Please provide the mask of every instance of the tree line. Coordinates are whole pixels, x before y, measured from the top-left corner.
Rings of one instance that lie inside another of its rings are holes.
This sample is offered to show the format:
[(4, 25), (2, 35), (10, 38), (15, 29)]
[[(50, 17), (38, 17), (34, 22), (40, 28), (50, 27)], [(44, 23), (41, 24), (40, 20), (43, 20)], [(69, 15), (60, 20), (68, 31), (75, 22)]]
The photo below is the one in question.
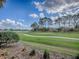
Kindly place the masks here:
[(52, 20), (52, 19), (47, 17), (41, 18), (40, 18), (38, 22), (35, 22), (31, 24), (32, 30), (33, 31), (79, 31), (79, 14), (74, 14), (76, 15), (70, 15), (59, 17), (56, 19)]

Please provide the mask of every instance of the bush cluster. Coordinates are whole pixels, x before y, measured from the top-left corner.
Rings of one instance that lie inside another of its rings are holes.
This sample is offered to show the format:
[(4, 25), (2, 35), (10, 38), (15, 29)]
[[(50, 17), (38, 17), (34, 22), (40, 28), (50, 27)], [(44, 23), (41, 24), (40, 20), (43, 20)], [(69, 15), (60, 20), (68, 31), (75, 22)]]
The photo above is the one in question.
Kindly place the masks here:
[(36, 52), (34, 51), (36, 50), (32, 50), (29, 54), (29, 56), (34, 56)]
[(50, 59), (49, 52), (46, 50), (45, 50), (43, 55), (43, 59)]
[(11, 44), (9, 43), (14, 43), (19, 41), (19, 37), (16, 33), (12, 32), (0, 32), (0, 47), (4, 45)]
[(79, 54), (77, 55), (76, 55), (75, 59), (79, 59)]

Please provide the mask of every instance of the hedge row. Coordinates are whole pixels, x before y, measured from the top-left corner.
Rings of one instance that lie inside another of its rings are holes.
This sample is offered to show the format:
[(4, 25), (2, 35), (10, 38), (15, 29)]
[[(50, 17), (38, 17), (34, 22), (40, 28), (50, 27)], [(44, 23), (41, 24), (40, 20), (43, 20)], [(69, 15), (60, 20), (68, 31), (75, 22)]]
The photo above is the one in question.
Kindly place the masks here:
[(19, 37), (16, 33), (12, 32), (0, 32), (0, 46), (4, 45), (7, 44), (5, 45), (12, 43), (18, 42), (19, 41)]

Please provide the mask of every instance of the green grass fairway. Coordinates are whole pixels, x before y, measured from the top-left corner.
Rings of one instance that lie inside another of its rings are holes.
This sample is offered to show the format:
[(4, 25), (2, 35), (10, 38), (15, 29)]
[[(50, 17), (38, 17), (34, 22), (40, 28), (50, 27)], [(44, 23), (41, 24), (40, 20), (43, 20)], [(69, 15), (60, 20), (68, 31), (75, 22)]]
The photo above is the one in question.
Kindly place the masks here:
[[(53, 47), (54, 46), (55, 47), (59, 47), (63, 50), (62, 51), (64, 50), (63, 54), (64, 52), (69, 53), (70, 51), (72, 55), (72, 53), (75, 54), (73, 53), (79, 53), (79, 40), (75, 40), (69, 39), (58, 38), (46, 37), (47, 34), (47, 36), (52, 35), (53, 37), (53, 34), (51, 33), (46, 34), (48, 33), (44, 34), (46, 33), (39, 33), (33, 32), (28, 34), (28, 35), (24, 33), (20, 33), (22, 32), (18, 33), (20, 37), (21, 40), (27, 42), (31, 42), (30, 45), (32, 43), (41, 44), (47, 45)], [(41, 34), (45, 36), (45, 37), (34, 36), (37, 34), (41, 36)], [(66, 50), (65, 49), (69, 50), (68, 51), (69, 52), (66, 52)], [(77, 32), (77, 34), (75, 33), (77, 35), (79, 34)], [(73, 32), (72, 36), (74, 34), (74, 33)], [(63, 35), (66, 33), (62, 34)], [(39, 48), (41, 47), (40, 45)], [(70, 34), (72, 33), (68, 34), (70, 35)], [(71, 36), (67, 36), (69, 37)], [(51, 50), (53, 50), (52, 48)], [(60, 34), (61, 36), (61, 33)], [(30, 34), (30, 35), (29, 36), (29, 34)], [(33, 36), (33, 34), (34, 34), (34, 35)], [(32, 36), (31, 37), (31, 35), (32, 35)], [(75, 38), (76, 38), (76, 37), (75, 36)], [(77, 38), (78, 38), (79, 37), (77, 37)], [(32, 44), (32, 45), (33, 45), (34, 44)], [(44, 47), (43, 46), (43, 48), (44, 48)], [(46, 47), (46, 49), (47, 49), (47, 48)], [(54, 48), (54, 50), (55, 50), (55, 49)], [(60, 52), (60, 49), (59, 50)], [(57, 51), (58, 51), (58, 50), (57, 49)], [(75, 49), (75, 52), (74, 51)]]
[(27, 34), (29, 34), (39, 36), (59, 36), (72, 38), (79, 38), (79, 32), (27, 32)]

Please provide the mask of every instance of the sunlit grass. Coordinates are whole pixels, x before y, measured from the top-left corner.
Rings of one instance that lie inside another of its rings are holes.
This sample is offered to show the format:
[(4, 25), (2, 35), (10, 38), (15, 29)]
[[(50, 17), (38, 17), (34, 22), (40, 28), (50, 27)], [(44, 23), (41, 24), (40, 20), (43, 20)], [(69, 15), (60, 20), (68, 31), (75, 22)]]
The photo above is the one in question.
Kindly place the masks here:
[(35, 37), (27, 36), (21, 33), (22, 34), (19, 34), (21, 40), (31, 42), (39, 43), (53, 46), (57, 46), (69, 48), (75, 49), (79, 49), (79, 41), (71, 40), (59, 38), (55, 38), (43, 37)]
[[(55, 51), (55, 50), (61, 52), (61, 53), (76, 54), (76, 53), (79, 53), (78, 51), (79, 51), (79, 40), (64, 39), (64, 38), (53, 38), (53, 37), (46, 37), (46, 36), (53, 36), (54, 33), (53, 34), (51, 32), (45, 33), (45, 32), (31, 32), (29, 33), (29, 32), (18, 32), (18, 35), (19, 35), (21, 41), (23, 41), (26, 42), (26, 44), (29, 44), (27, 42), (31, 42), (29, 43), (31, 46), (34, 46), (38, 48), (48, 49), (48, 50)], [(50, 48), (42, 47), (42, 44), (47, 45), (47, 46), (50, 46)], [(45, 37), (39, 37), (39, 36), (45, 36)], [(24, 34), (29, 34), (29, 35), (24, 35)], [(29, 35), (33, 35), (33, 36), (29, 36)], [(63, 36), (64, 34), (61, 33)], [(65, 35), (69, 33), (66, 33)], [(76, 35), (79, 35), (75, 33)], [(57, 34), (56, 32), (55, 34)], [(69, 38), (70, 36), (68, 36)], [(73, 35), (74, 33), (72, 34)], [(39, 34), (37, 35), (37, 34)], [(36, 37), (36, 36), (38, 36)], [(36, 43), (34, 44), (34, 43)], [(35, 44), (37, 44), (35, 45)], [(39, 45), (39, 44), (41, 44)], [(54, 48), (52, 49), (52, 48)], [(69, 35), (70, 35), (70, 34)], [(73, 37), (74, 38), (74, 37)], [(75, 37), (76, 38), (76, 37)], [(34, 44), (34, 45), (33, 45)], [(56, 49), (57, 48), (57, 49)]]
[(79, 32), (27, 32), (27, 34), (29, 34), (39, 36), (59, 36), (66, 37), (75, 38), (79, 38)]

